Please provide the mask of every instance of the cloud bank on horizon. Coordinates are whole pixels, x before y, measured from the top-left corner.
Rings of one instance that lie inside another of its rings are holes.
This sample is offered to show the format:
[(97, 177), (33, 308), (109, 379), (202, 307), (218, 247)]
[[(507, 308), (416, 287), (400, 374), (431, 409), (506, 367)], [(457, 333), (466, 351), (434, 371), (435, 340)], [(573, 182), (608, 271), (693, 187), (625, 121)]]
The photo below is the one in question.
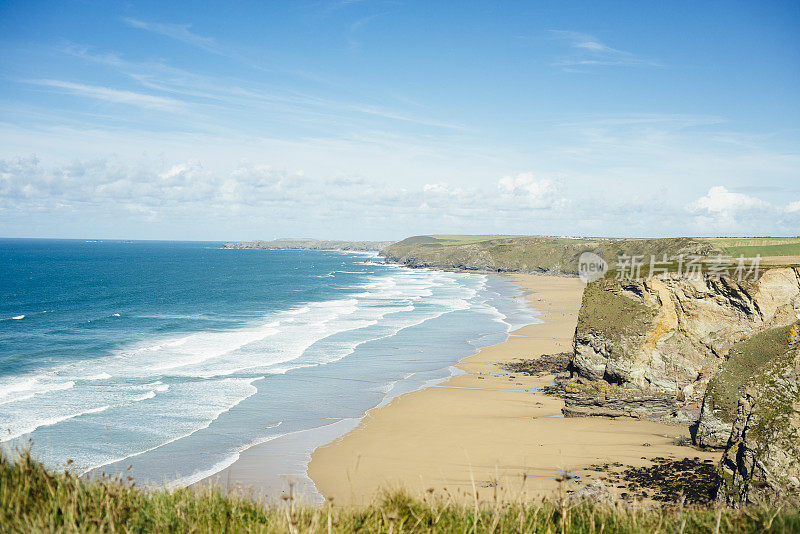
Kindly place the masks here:
[(589, 2), (568, 2), (546, 7), (522, 2), (491, 6), (468, 2), (460, 8), (376, 0), (243, 4), (200, 11), (185, 3), (102, 4), (5, 2), (0, 8), (0, 237), (77, 237), (228, 240), (296, 236), (365, 239), (399, 238), (420, 233), (488, 233), (639, 236), (694, 235), (797, 235), (800, 224), (800, 98), (800, 8), (793, 2), (652, 6), (629, 1), (601, 7)]

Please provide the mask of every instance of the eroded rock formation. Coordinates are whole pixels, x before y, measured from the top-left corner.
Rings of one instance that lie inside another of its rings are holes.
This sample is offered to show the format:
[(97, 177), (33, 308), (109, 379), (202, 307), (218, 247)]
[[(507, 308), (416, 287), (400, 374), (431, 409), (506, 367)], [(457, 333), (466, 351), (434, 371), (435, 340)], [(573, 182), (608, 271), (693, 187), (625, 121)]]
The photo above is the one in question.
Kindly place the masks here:
[(717, 498), (729, 504), (755, 503), (800, 496), (800, 348), (795, 341), (785, 353), (776, 357), (755, 376), (751, 379), (740, 397), (732, 430), (720, 467), (720, 477)]
[[(698, 433), (703, 445), (725, 446), (731, 423), (722, 419), (715, 404), (703, 401), (707, 387), (735, 345), (761, 332), (790, 324), (800, 312), (800, 272), (795, 268), (774, 268), (764, 272), (757, 281), (738, 281), (728, 278), (709, 278), (690, 279), (670, 274), (638, 281), (599, 280), (588, 285), (585, 292), (574, 339), (572, 399), (568, 395), (565, 413), (588, 415), (632, 411), (639, 416), (682, 421), (695, 420), (701, 411)], [(608, 384), (601, 398), (597, 395), (592, 382)]]

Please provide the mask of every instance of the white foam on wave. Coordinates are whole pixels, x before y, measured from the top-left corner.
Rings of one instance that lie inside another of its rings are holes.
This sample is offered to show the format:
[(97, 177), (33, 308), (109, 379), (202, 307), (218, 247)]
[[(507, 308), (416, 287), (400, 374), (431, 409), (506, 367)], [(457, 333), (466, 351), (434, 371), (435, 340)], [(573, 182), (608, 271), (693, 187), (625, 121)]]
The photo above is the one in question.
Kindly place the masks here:
[(156, 391), (152, 390), (142, 395), (134, 396), (136, 397), (131, 398), (131, 402), (139, 402), (150, 399), (154, 398), (156, 395)]
[[(196, 471), (189, 475), (168, 482), (162, 486), (170, 490), (186, 487), (200, 481), (213, 476), (234, 464), (240, 458), (241, 453), (252, 447), (257, 446), (287, 435), (288, 434), (275, 434), (277, 435), (267, 436), (243, 445), (232, 451), (223, 459), (207, 468)], [(265, 427), (265, 429), (274, 429), (281, 425), (282, 421), (272, 425)]]
[[(297, 360), (313, 345), (321, 340), (336, 334), (363, 329), (376, 324), (377, 316), (363, 317), (354, 315), (359, 311), (358, 301), (354, 299), (346, 299), (310, 304), (305, 315), (295, 315), (281, 327), (280, 332), (268, 339), (260, 340), (243, 348), (229, 353), (200, 368), (183, 370), (204, 377), (222, 376), (244, 371), (275, 373), (274, 366)], [(307, 366), (300, 362), (296, 367)]]
[(94, 375), (89, 376), (84, 379), (86, 380), (106, 380), (112, 378), (110, 374), (105, 372), (101, 372), (101, 373)]
[(19, 316), (14, 316), (10, 319), (17, 320), (21, 320), (25, 318), (25, 315), (17, 315)]
[(2, 435), (0, 435), (0, 442), (4, 442), (13, 440), (30, 433), (40, 428), (53, 425), (85, 415), (100, 413), (110, 408), (112, 406), (106, 405), (87, 409), (74, 413), (42, 419), (34, 421), (17, 421), (17, 424), (11, 424), (7, 425), (0, 419), (0, 430), (2, 430)]
[[(263, 379), (265, 377), (261, 376), (247, 380), (248, 390), (244, 395), (240, 395), (238, 400), (231, 406), (224, 406), (209, 415), (205, 423), (200, 425), (188, 432), (175, 436), (160, 443), (154, 446), (119, 457), (110, 458), (84, 469), (82, 474), (98, 469), (105, 466), (125, 461), (138, 456), (148, 453), (182, 439), (184, 439), (210, 426), (219, 416), (228, 411), (234, 406), (256, 393), (257, 389), (252, 383)], [(279, 422), (271, 426), (265, 427), (265, 429), (277, 428), (283, 422)]]
[(485, 310), (488, 314), (492, 316), (492, 320), (499, 323), (506, 325), (506, 331), (510, 331), (512, 327), (511, 323), (507, 321), (508, 317), (507, 315), (503, 313), (496, 307), (491, 304), (487, 301), (484, 301), (480, 309)]
[(154, 391), (163, 392), (168, 391), (170, 387), (168, 384), (165, 384), (160, 381), (157, 381), (147, 386), (152, 386)]
[[(148, 362), (146, 370), (154, 374), (164, 373), (188, 366), (194, 366), (236, 350), (246, 345), (278, 333), (280, 322), (274, 321), (256, 328), (218, 332), (201, 332), (167, 343), (171, 350), (159, 355), (158, 361)], [(157, 345), (153, 347), (139, 349), (143, 351), (163, 352), (164, 345)]]
[[(364, 310), (375, 310), (374, 320), (385, 326), (380, 330), (359, 339), (331, 344), (324, 336), (309, 348), (313, 349), (319, 345), (324, 348), (322, 359), (307, 361), (305, 356), (298, 360), (290, 360), (283, 365), (269, 368), (267, 373), (282, 374), (297, 368), (331, 363), (342, 359), (354, 353), (358, 347), (367, 343), (392, 337), (404, 330), (438, 318), (448, 313), (469, 308), (469, 300), (478, 292), (473, 289), (466, 288), (447, 273), (429, 272), (404, 273), (400, 276), (364, 284), (373, 289), (382, 289), (355, 294)], [(448, 288), (458, 290), (463, 296), (458, 298), (425, 299), (431, 292), (432, 287)], [(423, 309), (417, 309), (413, 303), (421, 300), (427, 304), (434, 304)], [(484, 285), (486, 278), (482, 276), (479, 280), (479, 286)], [(401, 312), (417, 312), (413, 315), (403, 316)], [(399, 305), (403, 307), (389, 307), (389, 302), (394, 306)]]
[(74, 387), (75, 382), (70, 380), (63, 381), (55, 379), (49, 379), (45, 376), (34, 376), (21, 378), (15, 377), (11, 377), (0, 380), (0, 404), (6, 404), (33, 397), (34, 396), (58, 391), (62, 391)]
[(130, 386), (124, 389), (113, 388), (104, 390), (106, 394), (87, 396), (85, 392), (74, 389), (75, 381), (53, 384), (45, 393), (59, 392), (58, 399), (47, 399), (38, 405), (24, 402), (33, 399), (34, 394), (18, 397), (4, 403), (9, 406), (0, 416), (0, 442), (13, 440), (42, 428), (72, 420), (85, 415), (100, 413), (112, 408), (123, 407), (154, 398), (157, 391), (166, 391), (169, 387), (149, 389), (142, 394), (137, 394), (126, 396), (124, 392), (133, 393), (143, 386)]

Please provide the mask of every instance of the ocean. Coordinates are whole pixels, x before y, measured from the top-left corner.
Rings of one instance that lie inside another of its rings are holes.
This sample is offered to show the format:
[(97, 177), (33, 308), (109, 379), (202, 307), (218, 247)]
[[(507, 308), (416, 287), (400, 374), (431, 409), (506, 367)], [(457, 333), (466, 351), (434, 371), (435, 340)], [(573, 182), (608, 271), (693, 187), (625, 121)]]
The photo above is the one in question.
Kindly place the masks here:
[(502, 276), (412, 269), (375, 263), (376, 254), (327, 251), (221, 250), (220, 243), (0, 239), (0, 444), (7, 453), (20, 446), (30, 446), (35, 457), (54, 468), (69, 468), (81, 473), (130, 471), (139, 485), (187, 485), (225, 469), (247, 448), (279, 437), (359, 419), (368, 410), (400, 394), (435, 384), (457, 372), (453, 364), (484, 346), (501, 342), (516, 328), (537, 321), (518, 288)]

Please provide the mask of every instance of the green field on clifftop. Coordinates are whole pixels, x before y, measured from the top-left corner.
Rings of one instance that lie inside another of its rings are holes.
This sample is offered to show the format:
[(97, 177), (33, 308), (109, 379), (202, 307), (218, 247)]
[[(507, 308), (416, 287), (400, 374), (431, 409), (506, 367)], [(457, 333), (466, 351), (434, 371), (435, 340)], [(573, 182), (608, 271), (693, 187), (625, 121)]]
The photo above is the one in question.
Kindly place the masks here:
[(708, 243), (692, 238), (628, 239), (582, 238), (535, 236), (477, 236), (426, 235), (410, 237), (387, 247), (381, 252), (387, 259), (412, 266), (419, 267), (507, 272), (534, 272), (556, 274), (576, 274), (578, 270), (578, 259), (583, 252), (592, 251), (607, 260), (610, 268), (615, 266), (619, 255), (656, 256), (686, 254), (695, 254), (705, 257), (721, 254), (721, 250)]
[(779, 238), (767, 237), (760, 237), (756, 238), (703, 238), (708, 242), (722, 249), (727, 256), (737, 257), (740, 255), (747, 257), (754, 257), (758, 255), (765, 257), (796, 256), (800, 256), (800, 238), (796, 237), (783, 237)]

